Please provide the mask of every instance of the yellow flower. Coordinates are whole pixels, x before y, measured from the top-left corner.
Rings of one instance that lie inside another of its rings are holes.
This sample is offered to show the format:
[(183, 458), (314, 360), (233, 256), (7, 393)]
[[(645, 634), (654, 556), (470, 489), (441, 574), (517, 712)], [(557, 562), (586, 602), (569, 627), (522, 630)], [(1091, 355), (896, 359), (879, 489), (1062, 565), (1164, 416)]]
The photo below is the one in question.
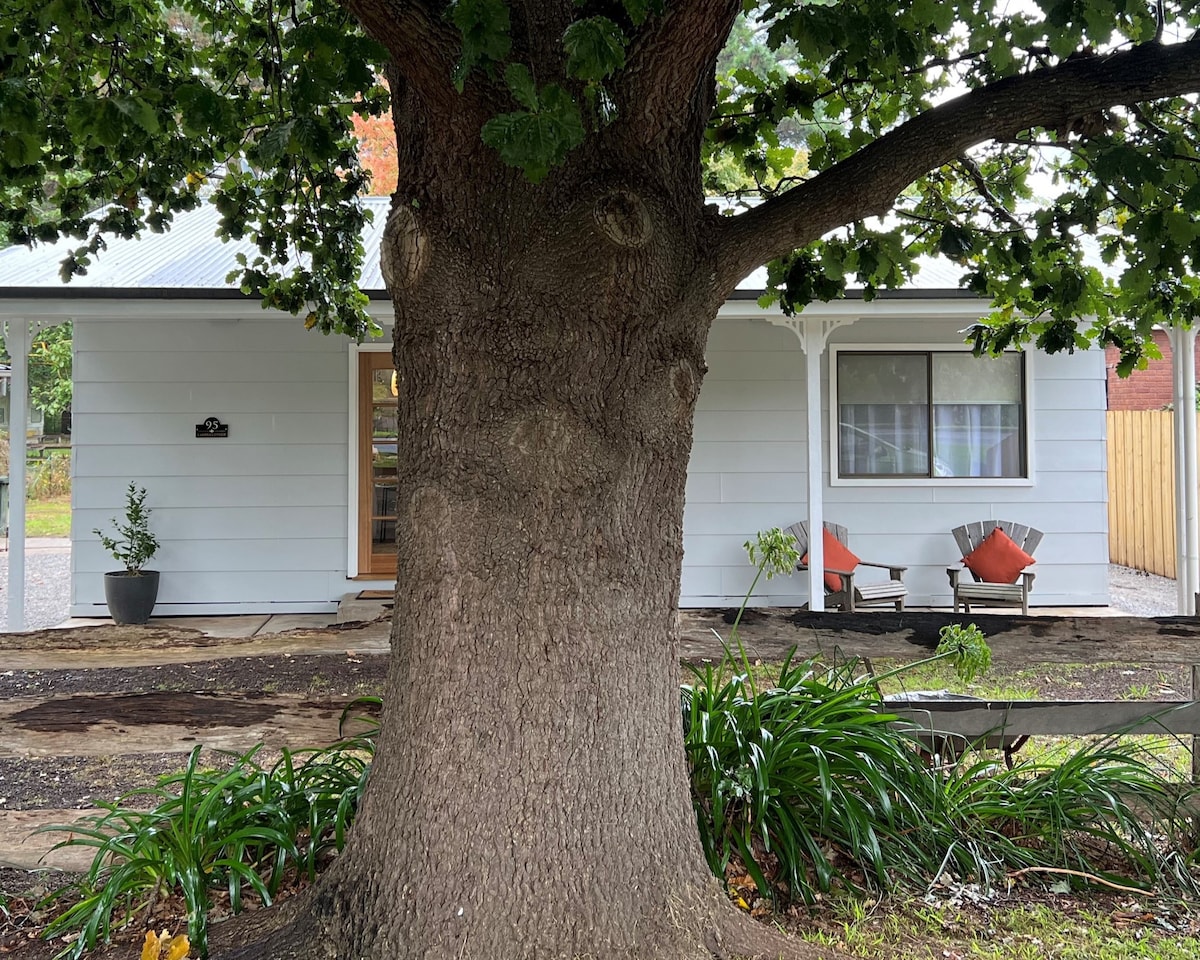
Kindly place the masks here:
[[(141, 960), (159, 960), (160, 950), (160, 938), (153, 930), (149, 930), (146, 934), (145, 940), (141, 956)], [(168, 932), (164, 930), (162, 934), (164, 938)]]
[(186, 960), (190, 950), (190, 942), (187, 936), (182, 934), (173, 937), (168, 935), (168, 930), (163, 930), (159, 935), (152, 930), (147, 932), (140, 960)]

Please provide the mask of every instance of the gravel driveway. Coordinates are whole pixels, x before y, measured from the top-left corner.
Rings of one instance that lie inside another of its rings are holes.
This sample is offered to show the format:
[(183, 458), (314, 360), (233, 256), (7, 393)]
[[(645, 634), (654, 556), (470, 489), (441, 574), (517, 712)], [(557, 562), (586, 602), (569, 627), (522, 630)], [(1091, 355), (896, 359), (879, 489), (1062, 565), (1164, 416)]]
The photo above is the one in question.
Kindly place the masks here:
[[(70, 565), (70, 542), (65, 539), (42, 538), (29, 541), (26, 557), (26, 629), (31, 630), (53, 626), (66, 620), (69, 615)], [(1176, 590), (1175, 581), (1116, 565), (1109, 565), (1110, 594), (1112, 607), (1132, 616), (1149, 617), (1174, 615), (1176, 611)], [(8, 551), (0, 551), (0, 631), (7, 630), (7, 581)]]
[(1177, 611), (1176, 581), (1114, 564), (1109, 564), (1110, 606), (1129, 615), (1143, 617), (1174, 616)]
[[(68, 619), (70, 602), (70, 541), (64, 538), (38, 538), (27, 541), (26, 558), (26, 586), (25, 629), (30, 630), (53, 626)], [(0, 549), (0, 631), (7, 631), (7, 598), (8, 552)], [(0, 545), (7, 546), (6, 541), (0, 541)]]

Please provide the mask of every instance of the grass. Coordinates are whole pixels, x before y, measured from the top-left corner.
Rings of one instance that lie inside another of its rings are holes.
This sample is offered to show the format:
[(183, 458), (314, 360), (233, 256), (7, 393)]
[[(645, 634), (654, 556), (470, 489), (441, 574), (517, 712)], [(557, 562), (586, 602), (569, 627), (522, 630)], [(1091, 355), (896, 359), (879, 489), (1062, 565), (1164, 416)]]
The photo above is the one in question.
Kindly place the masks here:
[(1133, 904), (1123, 901), (1107, 912), (1067, 897), (1045, 904), (985, 902), (976, 906), (964, 907), (948, 903), (890, 901), (885, 905), (855, 900), (840, 900), (826, 905), (817, 930), (812, 917), (790, 926), (801, 939), (823, 946), (839, 948), (849, 956), (871, 960), (1045, 960), (1190, 960), (1197, 955), (1196, 938), (1188, 933), (1189, 920), (1154, 904)]
[(71, 511), (70, 493), (43, 499), (26, 501), (26, 529), (28, 537), (70, 537)]
[(1048, 671), (1057, 669), (1068, 670), (1070, 665), (1042, 664), (1032, 668), (1018, 668), (994, 666), (986, 675), (965, 683), (958, 679), (953, 665), (944, 661), (907, 667), (899, 661), (881, 659), (872, 661), (875, 673), (881, 675), (904, 667), (903, 672), (881, 681), (880, 688), (884, 695), (920, 690), (947, 690), (986, 699), (1036, 699), (1039, 695), (1039, 686)]
[(69, 495), (71, 487), (71, 457), (68, 451), (50, 453), (38, 461), (31, 461), (28, 470), (27, 489), (30, 498), (37, 499)]

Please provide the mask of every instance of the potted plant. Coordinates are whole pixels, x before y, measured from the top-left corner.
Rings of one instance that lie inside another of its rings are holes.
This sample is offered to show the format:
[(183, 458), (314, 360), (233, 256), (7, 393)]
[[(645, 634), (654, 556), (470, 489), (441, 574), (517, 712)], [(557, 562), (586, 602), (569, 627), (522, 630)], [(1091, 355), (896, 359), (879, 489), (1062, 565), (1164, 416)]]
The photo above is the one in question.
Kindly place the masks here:
[(155, 554), (160, 544), (149, 529), (150, 510), (145, 507), (146, 490), (130, 482), (126, 495), (125, 523), (121, 523), (115, 516), (112, 520), (117, 536), (111, 538), (98, 528), (93, 531), (100, 539), (102, 544), (125, 569), (104, 574), (105, 597), (112, 619), (119, 624), (142, 624), (148, 621), (156, 601), (159, 583), (159, 571), (144, 570), (144, 566)]

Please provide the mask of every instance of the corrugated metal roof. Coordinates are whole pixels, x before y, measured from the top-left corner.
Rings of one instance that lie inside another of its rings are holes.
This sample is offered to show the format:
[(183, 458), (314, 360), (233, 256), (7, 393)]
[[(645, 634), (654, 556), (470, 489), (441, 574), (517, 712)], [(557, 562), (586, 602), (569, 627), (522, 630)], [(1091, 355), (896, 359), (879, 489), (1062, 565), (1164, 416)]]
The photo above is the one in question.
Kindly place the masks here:
[[(238, 267), (236, 257), (239, 252), (252, 259), (257, 250), (251, 240), (221, 242), (215, 234), (221, 216), (213, 204), (204, 204), (200, 208), (177, 215), (162, 234), (147, 232), (135, 239), (106, 238), (107, 248), (94, 255), (85, 275), (73, 277), (69, 286), (118, 289), (237, 289), (226, 281), (227, 275)], [(51, 243), (0, 250), (0, 287), (63, 287), (59, 274), (60, 263), (80, 244), (71, 238)], [(363, 236), (369, 254), (360, 279), (362, 290), (383, 290), (377, 252), (391, 198), (370, 196), (363, 201), (376, 217)]]
[[(65, 287), (58, 276), (61, 263), (80, 243), (70, 238), (29, 248), (18, 246), (0, 250), (0, 296), (5, 288), (71, 288), (117, 290), (236, 290), (236, 286), (225, 281), (228, 274), (237, 268), (236, 255), (241, 252), (252, 258), (256, 251), (250, 240), (221, 242), (215, 235), (220, 215), (211, 203), (178, 215), (161, 235), (147, 232), (137, 239), (107, 238), (107, 248), (92, 258), (86, 275), (74, 277)], [(384, 294), (378, 252), (390, 202), (389, 197), (367, 197), (363, 204), (375, 214), (364, 234), (366, 257), (360, 280), (360, 288), (371, 294)], [(916, 291), (958, 291), (962, 269), (948, 260), (921, 257), (919, 271), (905, 289)], [(760, 268), (743, 280), (737, 289), (748, 293), (765, 289), (766, 271)]]

